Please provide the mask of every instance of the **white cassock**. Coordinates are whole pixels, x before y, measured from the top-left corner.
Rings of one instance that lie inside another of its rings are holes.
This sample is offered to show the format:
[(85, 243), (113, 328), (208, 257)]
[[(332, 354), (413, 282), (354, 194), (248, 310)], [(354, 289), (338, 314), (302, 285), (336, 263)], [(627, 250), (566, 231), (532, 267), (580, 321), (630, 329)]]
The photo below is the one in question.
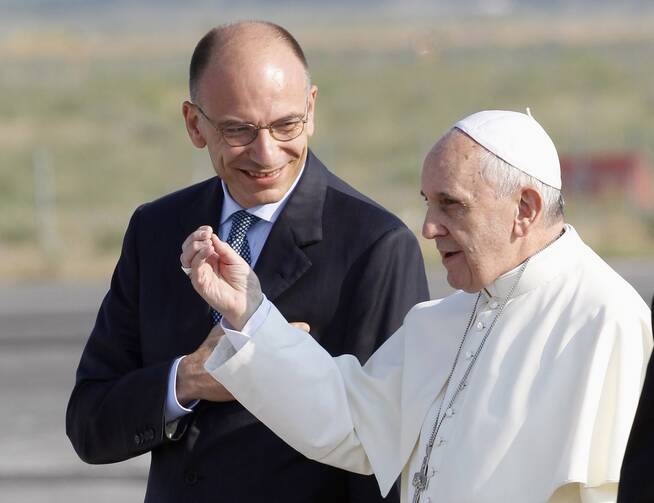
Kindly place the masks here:
[[(492, 331), (440, 430), (429, 463), (429, 485), (419, 500), (446, 503), (540, 503), (615, 501), (622, 459), (652, 346), (652, 333), (649, 309), (634, 289), (584, 244), (572, 227), (566, 224), (566, 233), (532, 259)], [(402, 502), (414, 498), (413, 475), (419, 469), (451, 368), (478, 295), (458, 292), (449, 297), (416, 305), (406, 316), (403, 326), (362, 366), (351, 354), (332, 358), (308, 334), (288, 326), (279, 312), (266, 300), (253, 318), (260, 317), (250, 335), (228, 330), (204, 367), (243, 404), (291, 446), (312, 459), (359, 473), (374, 473), (383, 495), (402, 474)], [(478, 308), (447, 391), (447, 404), (469, 361), (514, 283), (518, 270), (503, 275), (482, 291)]]

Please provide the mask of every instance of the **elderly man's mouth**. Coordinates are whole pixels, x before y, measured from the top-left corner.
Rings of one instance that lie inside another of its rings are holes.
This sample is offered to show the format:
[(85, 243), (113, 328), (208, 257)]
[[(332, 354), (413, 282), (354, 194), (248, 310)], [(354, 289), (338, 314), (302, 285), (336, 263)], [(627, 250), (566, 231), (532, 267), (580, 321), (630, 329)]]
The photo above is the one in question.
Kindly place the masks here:
[(441, 252), (441, 255), (443, 263), (448, 262), (454, 259), (463, 253), (460, 251), (452, 251), (450, 252)]

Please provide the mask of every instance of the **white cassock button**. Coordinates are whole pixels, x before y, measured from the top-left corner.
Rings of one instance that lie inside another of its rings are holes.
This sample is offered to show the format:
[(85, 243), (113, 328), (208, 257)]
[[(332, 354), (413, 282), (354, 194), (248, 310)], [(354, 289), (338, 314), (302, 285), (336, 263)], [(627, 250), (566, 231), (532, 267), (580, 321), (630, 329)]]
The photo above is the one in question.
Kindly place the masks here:
[(499, 305), (499, 303), (495, 300), (491, 300), (490, 304), (489, 302), (489, 307), (492, 309), (496, 309)]
[(439, 447), (445, 444), (447, 442), (442, 437), (438, 437), (437, 444), (438, 448)]
[(454, 409), (451, 407), (450, 407), (445, 411), (445, 415), (448, 417), (450, 417), (454, 415)]
[(470, 359), (473, 357), (474, 353), (471, 351), (466, 351), (465, 356), (465, 358), (469, 360)]
[(479, 330), (483, 330), (485, 328), (485, 324), (484, 326), (483, 322), (479, 321), (476, 325), (476, 328)]

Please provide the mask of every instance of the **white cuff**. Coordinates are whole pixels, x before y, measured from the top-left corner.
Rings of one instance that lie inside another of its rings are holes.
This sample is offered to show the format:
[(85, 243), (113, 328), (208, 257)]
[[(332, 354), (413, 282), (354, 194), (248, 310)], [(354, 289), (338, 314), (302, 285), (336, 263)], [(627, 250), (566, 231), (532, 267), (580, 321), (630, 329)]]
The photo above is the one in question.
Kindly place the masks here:
[(226, 337), (231, 344), (235, 351), (239, 351), (250, 339), (251, 335), (259, 329), (266, 319), (270, 311), (272, 304), (263, 293), (263, 300), (257, 309), (246, 323), (241, 331), (236, 331), (226, 319), (222, 317), (221, 326), (225, 333)]
[(198, 400), (194, 400), (185, 407), (180, 404), (177, 399), (176, 390), (177, 371), (180, 361), (186, 356), (183, 356), (176, 359), (171, 366), (169, 373), (167, 393), (164, 414), (164, 419), (165, 423), (171, 422), (191, 412), (193, 408), (198, 402)]
[(272, 308), (272, 303), (264, 296), (260, 305), (248, 321), (240, 332), (233, 329), (224, 317), (221, 321), (221, 326), (225, 333), (205, 363), (204, 368), (210, 373), (214, 370), (222, 365), (230, 359), (250, 341), (252, 335), (260, 328), (267, 318)]

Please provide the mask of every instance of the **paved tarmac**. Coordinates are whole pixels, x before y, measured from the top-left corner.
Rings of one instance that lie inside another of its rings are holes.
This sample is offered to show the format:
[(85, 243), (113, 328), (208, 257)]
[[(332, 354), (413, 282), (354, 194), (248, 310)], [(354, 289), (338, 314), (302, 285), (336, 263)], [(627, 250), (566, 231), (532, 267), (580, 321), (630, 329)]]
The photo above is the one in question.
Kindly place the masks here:
[(96, 466), (86, 465), (77, 458), (65, 434), (65, 407), (74, 382), (74, 375), (84, 343), (92, 326), (98, 306), (106, 287), (98, 285), (43, 284), (38, 285), (0, 286), (0, 400), (3, 412), (0, 419), (0, 502), (61, 502), (72, 503), (92, 501), (98, 503), (142, 501), (149, 460), (146, 456), (115, 465)]
[[(149, 455), (114, 465), (92, 466), (84, 464), (76, 456), (65, 434), (64, 420), (66, 403), (73, 385), (75, 368), (107, 285), (58, 284), (0, 285), (0, 400), (3, 412), (0, 417), (0, 502), (40, 503), (45, 502), (77, 503), (92, 500), (96, 503), (112, 502), (137, 502), (143, 500)], [(654, 289), (654, 260), (623, 260), (610, 262), (638, 291), (649, 303)], [(442, 297), (451, 291), (440, 267), (429, 274), (432, 297)]]

